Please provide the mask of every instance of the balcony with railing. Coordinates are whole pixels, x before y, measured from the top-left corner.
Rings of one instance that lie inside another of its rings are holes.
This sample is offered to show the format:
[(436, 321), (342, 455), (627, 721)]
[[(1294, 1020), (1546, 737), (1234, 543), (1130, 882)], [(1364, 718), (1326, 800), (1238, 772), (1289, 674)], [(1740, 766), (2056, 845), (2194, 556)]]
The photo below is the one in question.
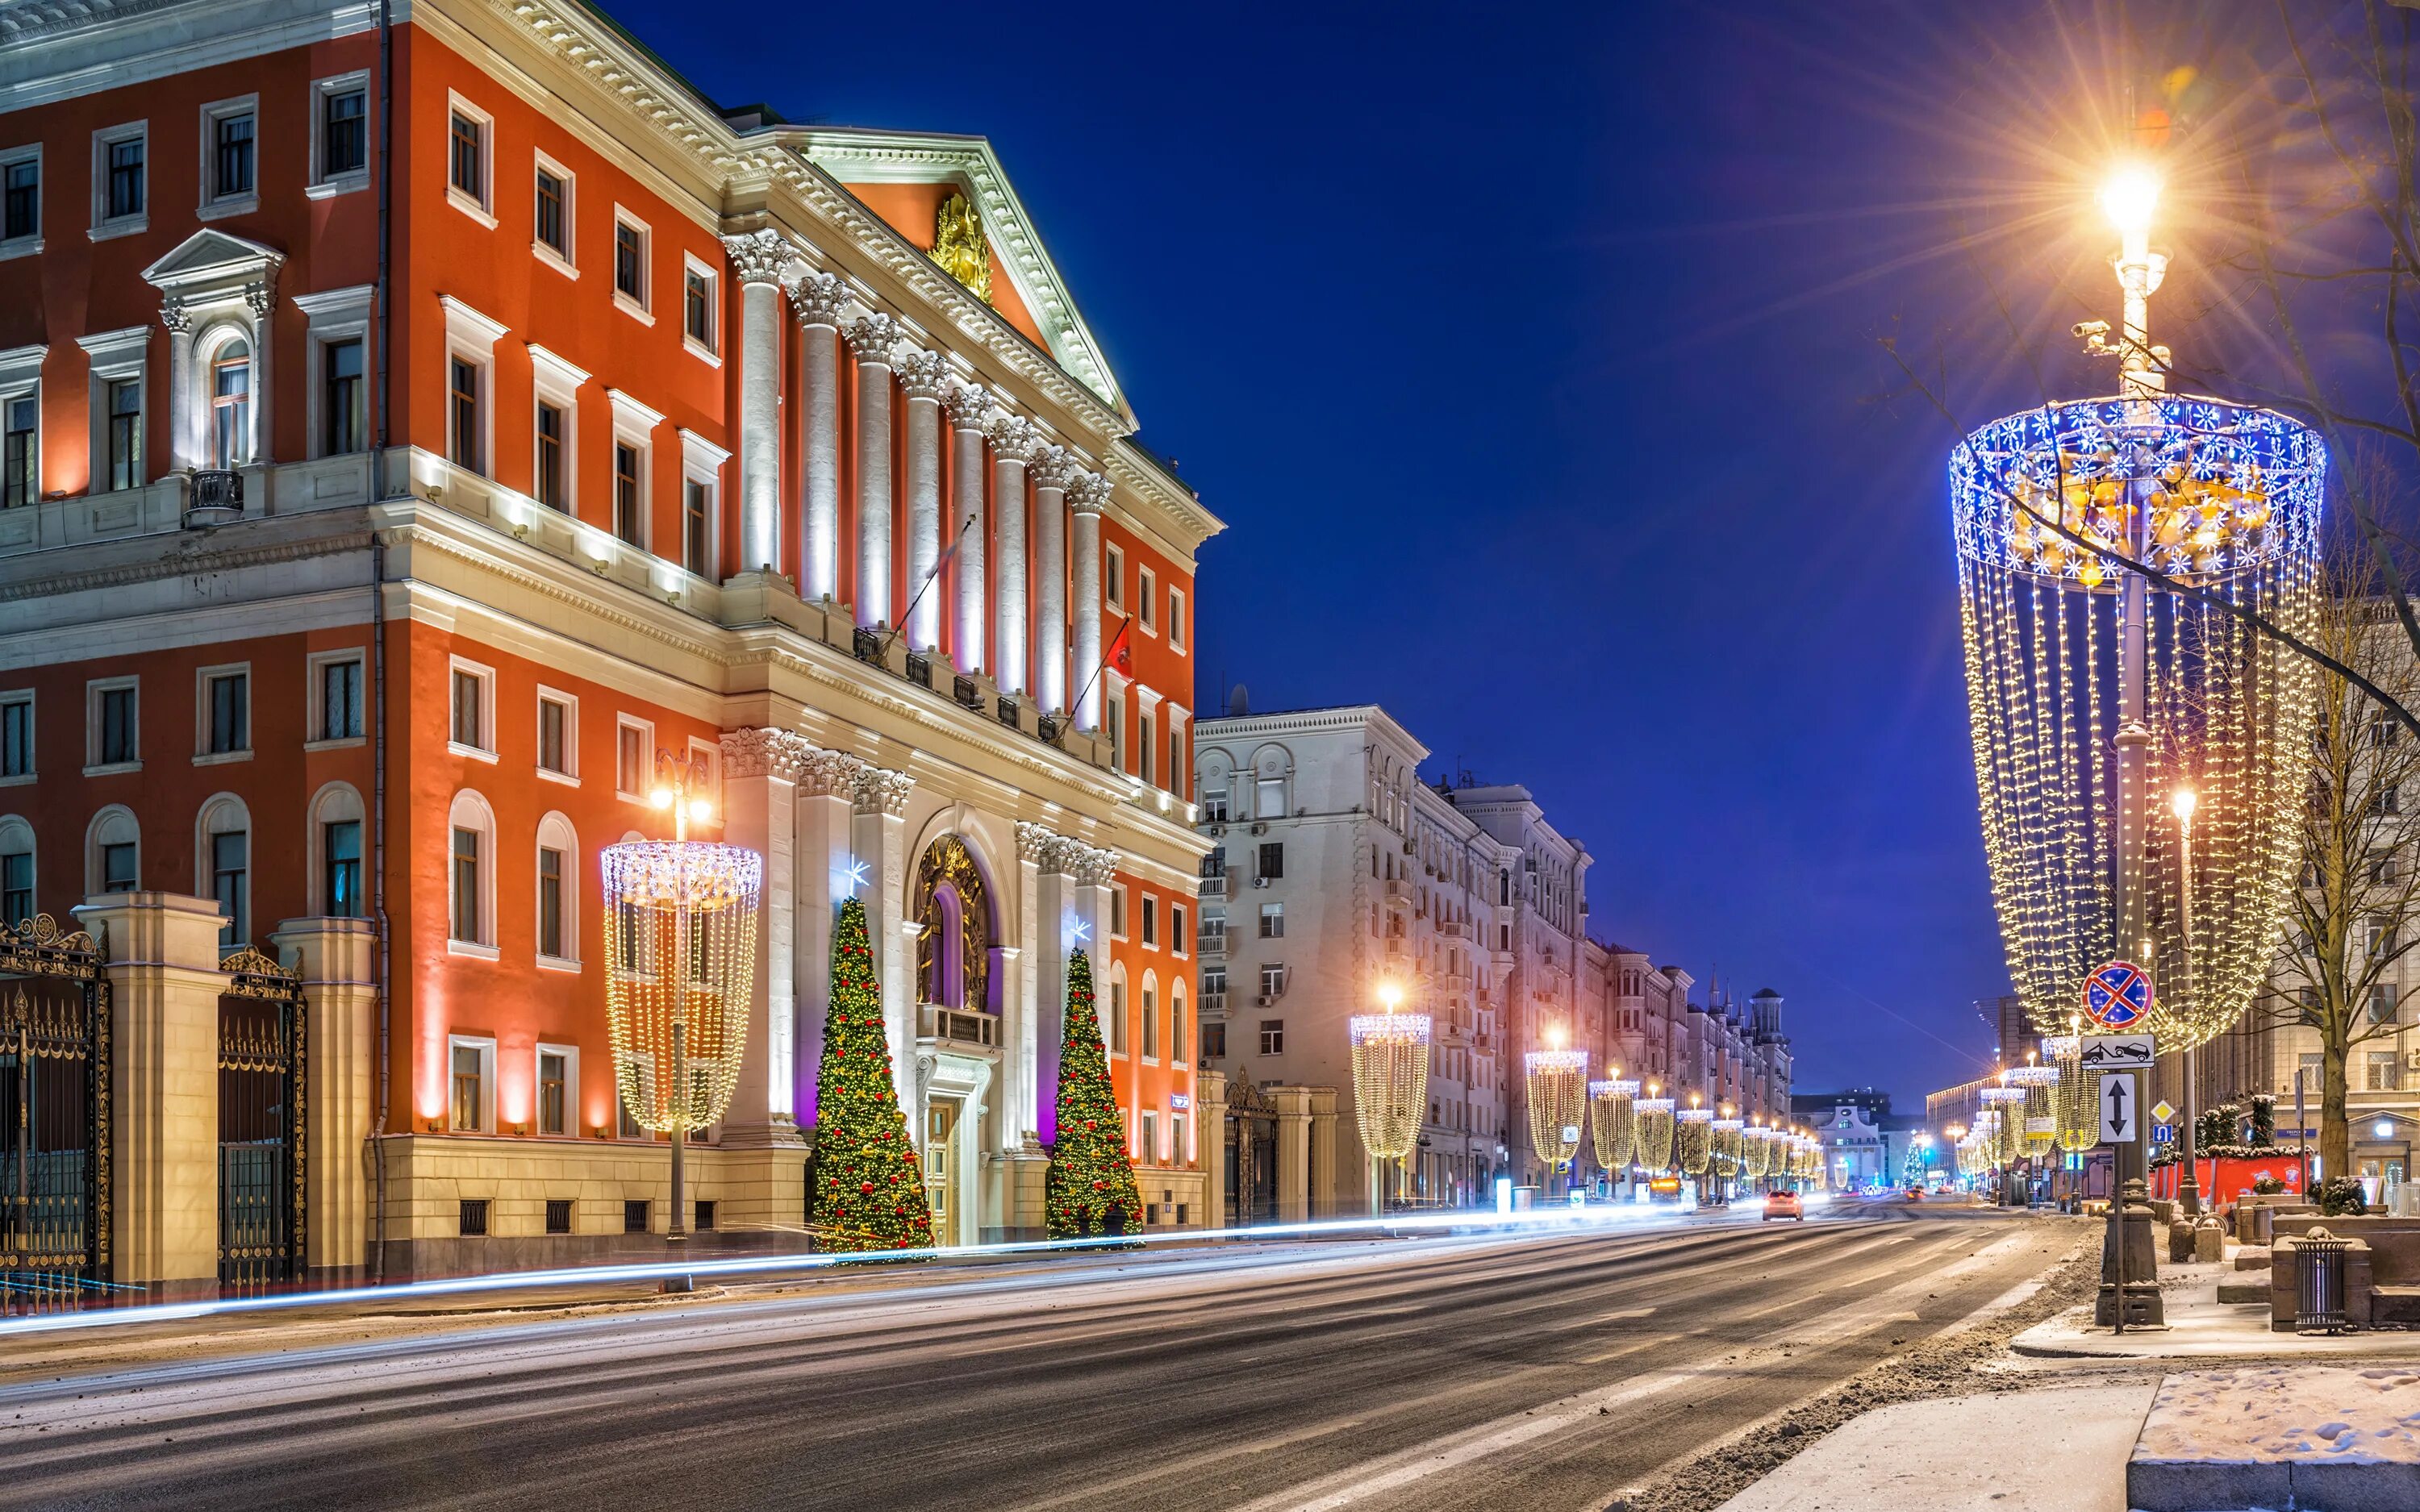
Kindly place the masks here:
[(999, 1019), (990, 1013), (954, 1010), (936, 1004), (924, 1003), (918, 1006), (918, 1036), (920, 1040), (985, 1050), (995, 1050), (999, 1044)]

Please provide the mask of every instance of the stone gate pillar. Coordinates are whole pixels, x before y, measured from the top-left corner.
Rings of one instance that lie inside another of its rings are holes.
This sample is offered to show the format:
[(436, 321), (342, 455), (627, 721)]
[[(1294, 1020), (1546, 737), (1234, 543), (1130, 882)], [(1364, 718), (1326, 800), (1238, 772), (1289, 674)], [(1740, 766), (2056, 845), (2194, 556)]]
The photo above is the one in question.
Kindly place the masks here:
[(269, 936), (271, 955), (293, 963), (300, 976), (305, 1014), (304, 1072), (307, 1103), (304, 1243), (309, 1280), (319, 1285), (358, 1283), (366, 1268), (371, 1220), (364, 1150), (371, 1119), (376, 994), (374, 926), (365, 918), (307, 918), (286, 920)]

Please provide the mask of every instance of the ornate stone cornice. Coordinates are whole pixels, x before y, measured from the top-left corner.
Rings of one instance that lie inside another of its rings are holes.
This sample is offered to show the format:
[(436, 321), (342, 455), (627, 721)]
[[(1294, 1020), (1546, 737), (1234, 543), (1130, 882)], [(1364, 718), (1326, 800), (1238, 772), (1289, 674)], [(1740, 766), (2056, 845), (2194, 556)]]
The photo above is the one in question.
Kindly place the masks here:
[(954, 429), (982, 431), (986, 427), (994, 407), (994, 402), (989, 393), (978, 386), (960, 381), (951, 383), (944, 392), (942, 401)]
[(911, 348), (900, 355), (893, 364), (905, 399), (939, 402), (946, 378), (941, 358), (937, 353)]
[(1032, 462), (1039, 454), (1042, 444), (1036, 428), (1028, 418), (1004, 412), (994, 416), (987, 427), (987, 434), (996, 454), (1001, 458), (1025, 464)]
[(1056, 847), (1063, 843), (1063, 838), (1043, 825), (1020, 820), (1016, 825), (1017, 858), (1023, 862), (1032, 862), (1047, 870), (1052, 866)]
[(861, 768), (856, 777), (855, 811), (861, 814), (878, 814), (894, 818), (903, 817), (915, 779), (910, 774), (869, 765)]
[(1107, 886), (1110, 881), (1116, 869), (1117, 854), (1112, 850), (1091, 847), (1072, 839), (1063, 841), (1063, 866), (1079, 886)]
[(801, 260), (775, 231), (765, 227), (749, 233), (724, 236), (721, 240), (737, 279), (743, 284), (782, 284), (783, 273)]
[(753, 728), (723, 733), (720, 741), (725, 777), (735, 779), (771, 776), (795, 781), (799, 762), (816, 748), (797, 733), (771, 728)]
[(1111, 487), (1109, 480), (1101, 474), (1078, 471), (1073, 477), (1067, 486), (1067, 502), (1077, 514), (1097, 515), (1109, 499)]
[(1046, 445), (1039, 449), (1030, 465), (1030, 475), (1037, 488), (1064, 489), (1073, 478), (1080, 474), (1081, 469), (1063, 446)]
[(802, 326), (820, 325), (840, 331), (855, 298), (843, 279), (829, 272), (812, 272), (785, 285), (796, 317)]
[(876, 313), (859, 318), (845, 329), (845, 335), (857, 361), (865, 365), (892, 365), (892, 350), (900, 339), (897, 322), (888, 315)]
[(853, 756), (811, 746), (798, 763), (796, 779), (799, 795), (820, 797), (855, 796), (859, 778), (866, 764)]

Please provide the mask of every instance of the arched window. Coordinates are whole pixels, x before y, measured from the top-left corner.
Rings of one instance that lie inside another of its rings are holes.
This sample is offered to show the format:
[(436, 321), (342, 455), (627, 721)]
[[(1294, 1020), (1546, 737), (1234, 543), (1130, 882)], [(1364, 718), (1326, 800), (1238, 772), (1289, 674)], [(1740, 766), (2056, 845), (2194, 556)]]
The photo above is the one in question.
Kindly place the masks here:
[(1106, 995), (1096, 1000), (1096, 1007), (1103, 1016), (1103, 1037), (1109, 1055), (1122, 1057), (1126, 1052), (1127, 1026), (1127, 981), (1125, 965), (1121, 963), (1112, 965)]
[(231, 794), (220, 794), (204, 803), (196, 825), (196, 894), (215, 899), (224, 918), (221, 944), (230, 949), (252, 942), (249, 879), (252, 826), (244, 801)]
[(567, 818), (559, 811), (550, 811), (539, 822), (536, 841), (535, 947), (541, 966), (576, 966), (580, 958), (578, 887), (581, 853), (576, 833)]
[(36, 844), (34, 831), (26, 821), (16, 815), (0, 816), (0, 925), (12, 928), (24, 922), (35, 912), (36, 867)]
[(316, 917), (365, 918), (364, 808), (359, 794), (349, 784), (331, 781), (315, 794), (309, 810), (310, 868), (308, 903)]
[(139, 890), (139, 825), (132, 811), (121, 805), (110, 805), (95, 814), (88, 827), (86, 842), (86, 894), (107, 894)]
[(202, 426), (210, 464), (215, 469), (231, 470), (250, 463), (255, 457), (255, 383), (253, 345), (240, 328), (228, 324), (206, 334), (197, 347), (205, 385), (202, 399), (209, 408)]
[(450, 807), (445, 848), (448, 895), (448, 952), (494, 960), (497, 954), (494, 904), (494, 875), (496, 864), (495, 824), (492, 810), (481, 795), (467, 788), (458, 793)]
[(917, 942), (917, 980), (921, 1001), (964, 1011), (990, 1011), (991, 954), (996, 943), (987, 884), (961, 836), (942, 835), (927, 848), (919, 865), (913, 909), (921, 925)]

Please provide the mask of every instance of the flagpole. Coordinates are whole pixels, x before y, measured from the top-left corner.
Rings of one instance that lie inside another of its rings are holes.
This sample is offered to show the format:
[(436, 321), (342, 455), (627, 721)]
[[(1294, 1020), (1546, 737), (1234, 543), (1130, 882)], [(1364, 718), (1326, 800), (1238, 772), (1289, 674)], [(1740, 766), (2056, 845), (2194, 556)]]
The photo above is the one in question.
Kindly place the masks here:
[(884, 651), (901, 632), (923, 595), (938, 579), (939, 573), (955, 555), (968, 530), (973, 526), (979, 517), (979, 512), (970, 512), (959, 531), (953, 538), (949, 548), (939, 555), (935, 563), (901, 615), (898, 623), (886, 632), (882, 643)]
[(1085, 697), (1116, 655), (1117, 650), (1125, 640), (1133, 617), (1130, 613), (1122, 620), (1119, 634), (1111, 638), (1109, 649), (1071, 703), (1068, 712), (1072, 718), (1075, 710), (1080, 708)]

